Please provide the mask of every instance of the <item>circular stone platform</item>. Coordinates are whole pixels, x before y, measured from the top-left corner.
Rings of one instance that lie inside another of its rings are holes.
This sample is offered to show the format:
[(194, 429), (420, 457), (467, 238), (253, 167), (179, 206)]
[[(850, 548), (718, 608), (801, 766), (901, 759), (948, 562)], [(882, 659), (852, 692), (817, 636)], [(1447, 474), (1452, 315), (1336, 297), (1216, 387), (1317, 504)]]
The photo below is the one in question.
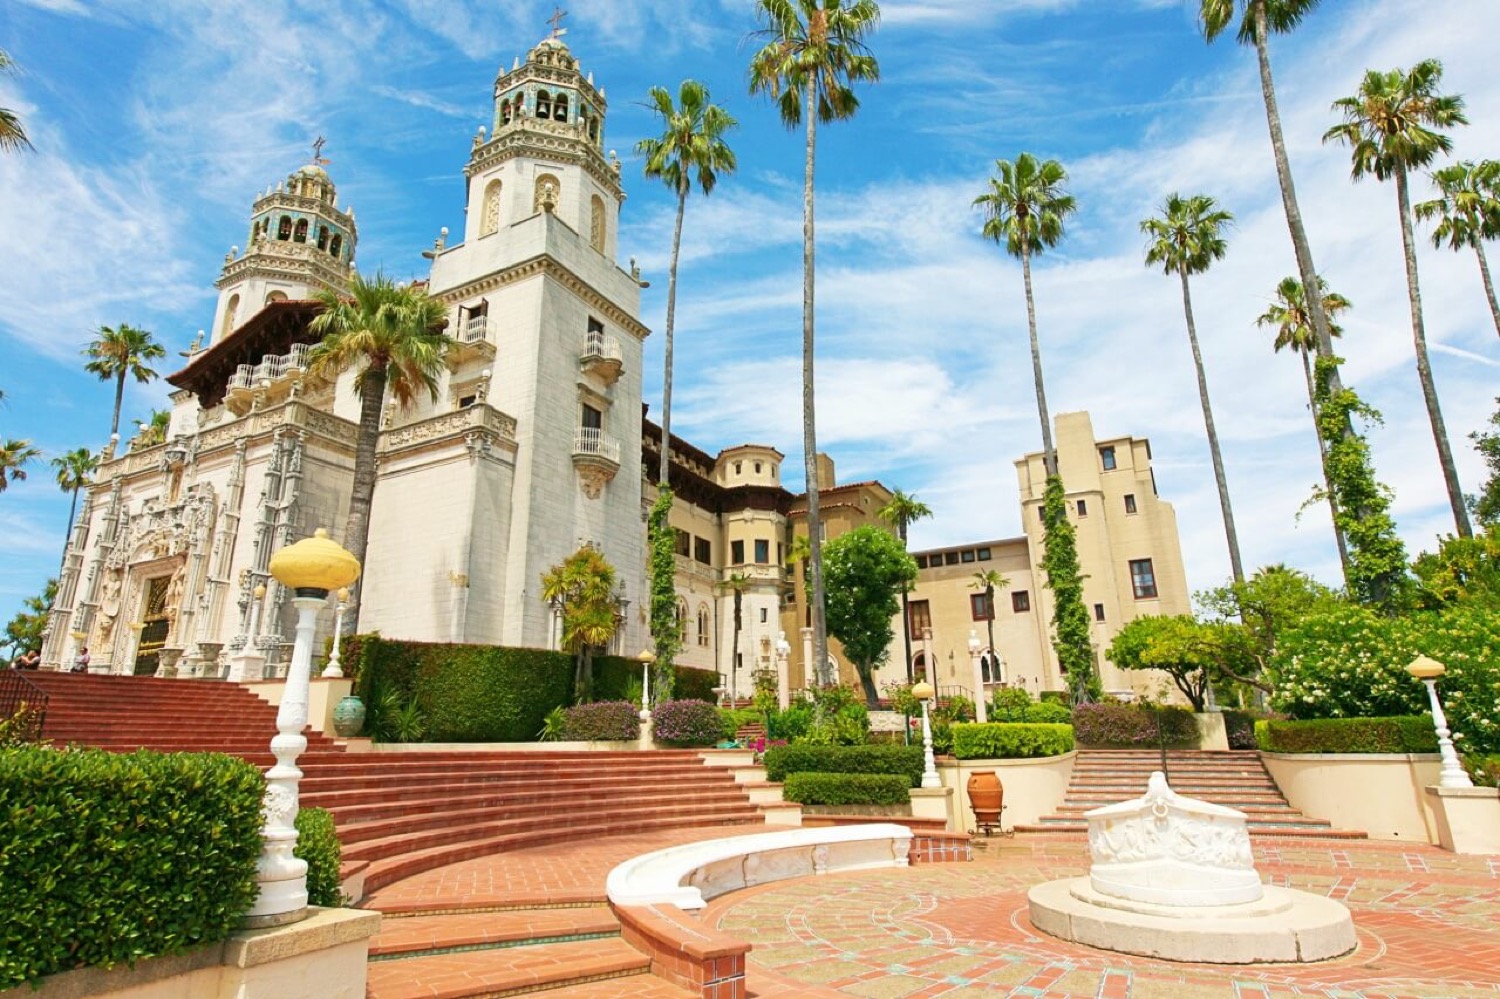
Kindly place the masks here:
[(1030, 918), (1036, 928), (1056, 937), (1102, 949), (1181, 962), (1228, 964), (1319, 962), (1351, 952), (1357, 943), (1349, 910), (1334, 900), (1300, 891), (1267, 885), (1262, 898), (1255, 902), (1210, 906), (1168, 906), (1117, 898), (1094, 891), (1087, 876), (1040, 883), (1028, 891)]

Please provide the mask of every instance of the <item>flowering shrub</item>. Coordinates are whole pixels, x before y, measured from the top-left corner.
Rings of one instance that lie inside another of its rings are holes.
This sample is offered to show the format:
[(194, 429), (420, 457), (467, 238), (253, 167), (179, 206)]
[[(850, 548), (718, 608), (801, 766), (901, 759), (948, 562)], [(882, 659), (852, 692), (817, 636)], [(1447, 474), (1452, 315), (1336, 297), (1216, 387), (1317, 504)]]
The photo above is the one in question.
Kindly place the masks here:
[(787, 745), (787, 741), (780, 739), (768, 739), (764, 737), (760, 737), (751, 741), (749, 748), (754, 752), (754, 758), (757, 763), (763, 763), (767, 750)]
[(1385, 618), (1360, 607), (1343, 606), (1307, 618), (1281, 636), (1269, 671), (1276, 687), (1272, 705), (1292, 719), (1402, 716), (1418, 714), (1429, 708), (1425, 688), (1405, 672), (1406, 665), (1420, 653), (1445, 663), (1447, 672), (1438, 685), (1456, 745), (1462, 752), (1500, 752), (1500, 615), (1471, 604), (1437, 612), (1422, 612), (1399, 618)]
[(1198, 728), (1192, 712), (1180, 707), (1159, 707), (1112, 703), (1082, 704), (1072, 710), (1073, 727), (1077, 743), (1084, 746), (1133, 747), (1156, 747), (1163, 738), (1167, 746), (1196, 746), (1199, 739)]
[(678, 700), (663, 702), (654, 713), (655, 724), (654, 733), (657, 740), (673, 744), (688, 746), (712, 746), (718, 742), (723, 730), (718, 710), (714, 705), (698, 700)]
[[(566, 709), (562, 731), (562, 739), (572, 741), (627, 741), (637, 739), (639, 734), (639, 710), (635, 705), (625, 701), (603, 701), (576, 705)], [(712, 705), (704, 705), (712, 711)]]

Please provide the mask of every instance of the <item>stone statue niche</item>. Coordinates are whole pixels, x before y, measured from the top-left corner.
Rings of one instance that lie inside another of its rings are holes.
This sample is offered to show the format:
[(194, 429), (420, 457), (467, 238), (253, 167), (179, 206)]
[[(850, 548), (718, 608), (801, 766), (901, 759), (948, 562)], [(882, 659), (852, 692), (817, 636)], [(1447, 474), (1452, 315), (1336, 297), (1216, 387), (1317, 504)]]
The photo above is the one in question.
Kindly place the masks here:
[(1060, 879), (1037, 885), (1028, 892), (1031, 922), (1040, 931), (1091, 947), (1176, 961), (1233, 964), (1324, 961), (1347, 953), (1357, 946), (1352, 919), (1345, 905), (1321, 895), (1263, 884), (1256, 870), (1244, 813), (1175, 793), (1160, 770), (1152, 774), (1143, 797), (1086, 812), (1092, 863), (1089, 877)]

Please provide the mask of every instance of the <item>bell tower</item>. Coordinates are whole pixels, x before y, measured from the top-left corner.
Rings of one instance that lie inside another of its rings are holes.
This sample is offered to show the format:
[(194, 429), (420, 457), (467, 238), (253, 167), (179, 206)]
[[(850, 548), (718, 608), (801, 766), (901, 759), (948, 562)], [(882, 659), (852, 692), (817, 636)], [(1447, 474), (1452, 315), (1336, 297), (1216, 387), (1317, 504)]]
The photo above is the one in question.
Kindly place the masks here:
[(318, 155), (323, 141), (316, 142), (313, 162), (290, 174), (285, 181), (264, 192), (254, 201), (246, 249), (232, 248), (216, 283), (220, 293), (210, 342), (218, 342), (272, 301), (306, 299), (319, 290), (344, 291), (352, 274), (357, 233), (353, 210), (336, 208), (336, 190)]

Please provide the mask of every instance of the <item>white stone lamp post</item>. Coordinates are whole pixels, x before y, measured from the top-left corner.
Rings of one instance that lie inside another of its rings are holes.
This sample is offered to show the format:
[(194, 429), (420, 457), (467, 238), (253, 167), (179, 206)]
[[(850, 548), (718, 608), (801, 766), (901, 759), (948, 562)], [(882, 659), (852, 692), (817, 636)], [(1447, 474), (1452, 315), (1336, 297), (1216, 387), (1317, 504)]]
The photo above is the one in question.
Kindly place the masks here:
[(1454, 747), (1436, 688), (1437, 681), (1445, 672), (1444, 664), (1425, 656), (1420, 655), (1407, 666), (1407, 672), (1420, 681), (1427, 687), (1442, 763), (1439, 786), (1445, 788), (1469, 788), (1475, 786), (1462, 766)]
[(981, 644), (975, 631), (971, 629), (968, 640), (968, 647), (970, 655), (975, 695), (976, 716), (978, 723), (987, 723), (987, 691), (984, 684), (981, 657)]
[(779, 709), (783, 711), (787, 710), (789, 706), (789, 658), (791, 647), (787, 640), (785, 631), (779, 631), (776, 646), (777, 678), (777, 700)]
[(361, 566), (352, 554), (328, 538), (326, 530), (319, 528), (312, 536), (280, 550), (270, 560), (269, 569), (273, 577), (293, 591), (297, 617), (294, 648), (277, 717), (277, 733), (269, 745), (278, 762), (266, 772), (267, 787), (264, 799), (263, 849), (257, 865), (258, 898), (243, 920), (248, 927), (263, 927), (295, 922), (307, 916), (306, 862), (292, 855), (298, 837), (294, 824), (299, 805), (298, 792), (302, 774), (295, 761), (307, 745), (303, 730), (307, 723), (312, 644), (317, 612), (325, 604), (329, 591), (346, 586), (358, 578)]
[(935, 694), (935, 687), (926, 679), (914, 685), (910, 692), (922, 702), (922, 723), (924, 758), (924, 768), (921, 784), (922, 788), (938, 788), (943, 786), (935, 766), (930, 719), (930, 703)]
[(642, 687), (639, 736), (639, 748), (644, 750), (653, 748), (653, 717), (650, 708), (650, 673), (656, 659), (655, 654), (649, 649), (645, 649), (636, 658), (642, 665)]
[(345, 612), (348, 607), (350, 593), (349, 588), (345, 587), (338, 590), (331, 652), (327, 665), (321, 674), (321, 678), (342, 678), (344, 674), (341, 668), (340, 657), (340, 648), (342, 621)]

